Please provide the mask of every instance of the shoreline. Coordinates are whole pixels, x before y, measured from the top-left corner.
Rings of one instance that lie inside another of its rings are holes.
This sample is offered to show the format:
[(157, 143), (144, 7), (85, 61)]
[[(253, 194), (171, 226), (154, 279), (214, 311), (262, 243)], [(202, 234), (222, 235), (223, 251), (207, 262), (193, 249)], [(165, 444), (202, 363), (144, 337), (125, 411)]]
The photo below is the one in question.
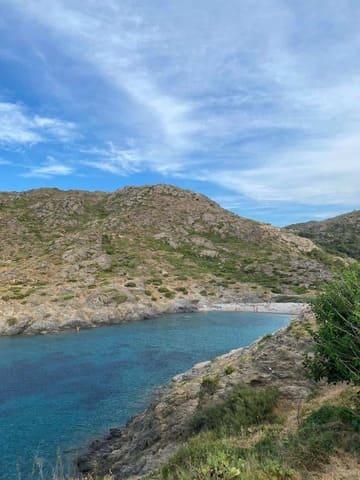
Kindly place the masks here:
[(238, 302), (240, 303), (216, 303), (209, 305), (204, 304), (198, 307), (197, 311), (225, 311), (242, 312), (265, 313), (287, 314), (292, 315), (298, 315), (309, 310), (309, 305), (305, 303), (300, 303), (290, 302), (286, 303), (266, 302), (248, 302), (244, 303)]
[(118, 325), (130, 322), (154, 318), (168, 314), (174, 314), (219, 311), (232, 312), (270, 313), (277, 314), (298, 315), (309, 311), (309, 305), (305, 303), (287, 302), (289, 303), (263, 302), (213, 302), (209, 303), (189, 298), (182, 301), (170, 302), (166, 304), (158, 305), (151, 308), (145, 308), (143, 304), (139, 304), (136, 308), (133, 304), (130, 310), (117, 313), (113, 312), (107, 315), (97, 315), (95, 311), (93, 316), (84, 315), (82, 311), (76, 312), (57, 323), (54, 318), (37, 322), (30, 322), (28, 318), (24, 321), (20, 321), (13, 325), (0, 324), (0, 337), (7, 337), (41, 335), (55, 334), (67, 331), (76, 333), (81, 330), (109, 326)]

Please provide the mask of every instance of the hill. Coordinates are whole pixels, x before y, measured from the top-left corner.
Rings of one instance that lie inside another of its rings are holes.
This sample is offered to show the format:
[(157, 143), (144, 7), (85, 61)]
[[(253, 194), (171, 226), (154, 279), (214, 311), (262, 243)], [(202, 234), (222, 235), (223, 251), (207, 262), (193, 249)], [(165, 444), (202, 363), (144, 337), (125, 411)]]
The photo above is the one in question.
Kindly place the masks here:
[(2, 253), (0, 267), (0, 334), (37, 333), (135, 319), (162, 312), (194, 308), (197, 302), (266, 300), (276, 295), (295, 295), (310, 292), (331, 277), (330, 269), (340, 261), (313, 244), (311, 240), (299, 237), (290, 232), (243, 218), (227, 211), (203, 195), (165, 185), (127, 187), (112, 193), (42, 189), (18, 193), (0, 193), (0, 244)]
[(360, 261), (360, 209), (352, 212), (321, 221), (313, 221), (290, 225), (285, 228), (303, 237), (308, 238), (323, 248), (332, 253), (344, 254), (354, 258)]

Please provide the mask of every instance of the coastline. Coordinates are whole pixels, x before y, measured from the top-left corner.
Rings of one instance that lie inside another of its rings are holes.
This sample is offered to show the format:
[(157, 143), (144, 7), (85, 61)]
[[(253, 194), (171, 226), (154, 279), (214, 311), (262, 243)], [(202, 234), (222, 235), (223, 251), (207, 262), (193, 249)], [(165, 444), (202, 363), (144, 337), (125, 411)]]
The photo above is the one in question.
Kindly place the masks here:
[[(69, 330), (75, 332), (79, 330), (119, 324), (152, 318), (166, 314), (193, 312), (224, 311), (266, 313), (298, 315), (309, 310), (308, 304), (291, 302), (286, 303), (266, 302), (202, 302), (197, 298), (187, 298), (180, 300), (165, 302), (154, 305), (147, 305), (140, 303), (128, 305), (118, 309), (99, 309), (95, 311), (76, 309), (64, 312), (57, 312), (59, 316), (54, 313), (50, 316), (45, 311), (34, 311), (35, 321), (30, 312), (26, 315), (10, 322), (4, 317), (0, 319), (0, 336), (37, 335), (54, 334)], [(8, 317), (12, 319), (16, 317)]]
[(198, 307), (198, 311), (230, 311), (262, 313), (271, 313), (280, 314), (299, 315), (309, 310), (308, 304), (291, 302), (286, 303), (266, 302), (261, 302), (257, 303), (253, 302), (243, 303), (238, 303), (216, 303), (208, 305), (205, 304)]
[[(204, 399), (203, 382), (210, 377), (217, 380), (217, 391), (204, 398), (213, 401), (222, 398), (237, 384), (242, 383), (256, 388), (271, 385), (279, 389), (282, 399), (288, 403), (298, 402), (310, 395), (312, 383), (305, 376), (303, 364), (303, 355), (308, 352), (312, 342), (305, 330), (304, 325), (311, 317), (303, 309), (302, 313), (296, 316), (289, 325), (268, 336), (262, 337), (247, 347), (235, 349), (211, 360), (196, 364), (188, 370), (173, 377), (171, 381), (158, 390), (156, 397), (145, 411), (131, 418), (127, 424), (121, 427), (111, 429), (105, 437), (93, 441), (77, 461), (79, 472), (87, 474), (104, 475), (111, 471), (116, 478), (129, 479), (139, 479), (158, 468), (172, 456), (185, 440), (188, 421)], [(224, 308), (220, 303), (217, 310)]]

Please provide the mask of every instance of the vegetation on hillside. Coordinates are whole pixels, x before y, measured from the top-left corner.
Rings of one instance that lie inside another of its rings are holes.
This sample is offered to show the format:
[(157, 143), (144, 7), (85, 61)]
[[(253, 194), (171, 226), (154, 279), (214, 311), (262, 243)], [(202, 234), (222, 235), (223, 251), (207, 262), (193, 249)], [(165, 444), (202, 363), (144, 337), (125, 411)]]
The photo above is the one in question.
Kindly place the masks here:
[(0, 243), (2, 254), (0, 265), (0, 334), (34, 333), (45, 330), (54, 330), (58, 324), (69, 325), (72, 329), (75, 316), (81, 324), (106, 322), (106, 318), (129, 318), (140, 305), (147, 314), (173, 301), (227, 300), (260, 301), (276, 297), (298, 299), (319, 289), (332, 275), (332, 270), (338, 266), (340, 260), (318, 248), (310, 241), (280, 229), (243, 218), (223, 209), (214, 202), (202, 195), (167, 185), (156, 185), (147, 187), (125, 188), (112, 193), (42, 189), (19, 193), (0, 193)]
[(313, 221), (290, 225), (286, 228), (291, 230), (299, 235), (310, 239), (320, 246), (332, 253), (344, 254), (354, 258), (360, 261), (360, 210), (358, 210), (322, 221)]
[[(335, 453), (343, 452), (353, 458), (355, 463), (360, 451), (360, 408), (354, 391), (345, 389), (335, 402), (320, 401), (320, 406), (304, 405), (304, 413), (298, 413), (296, 423), (289, 428), (286, 418), (280, 415), (281, 408), (275, 409), (279, 397), (268, 389), (243, 388), (238, 387), (236, 391), (237, 402), (232, 414), (236, 429), (232, 428), (230, 417), (221, 420), (224, 410), (230, 411), (234, 400), (233, 394), (223, 402), (211, 407), (214, 418), (198, 433), (190, 437), (186, 443), (170, 461), (158, 472), (147, 478), (154, 480), (293, 480), (316, 478)], [(261, 404), (261, 408), (252, 407)], [(265, 399), (266, 408), (263, 408)]]

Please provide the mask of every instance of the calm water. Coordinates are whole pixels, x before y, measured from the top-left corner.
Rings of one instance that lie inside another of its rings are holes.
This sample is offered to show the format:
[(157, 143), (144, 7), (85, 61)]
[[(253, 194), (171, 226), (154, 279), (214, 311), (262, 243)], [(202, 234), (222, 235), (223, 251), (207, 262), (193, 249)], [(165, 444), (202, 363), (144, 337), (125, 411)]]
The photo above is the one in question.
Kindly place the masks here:
[(267, 333), (272, 332), (286, 325), (291, 318), (284, 315), (225, 312), (198, 313), (169, 315), (155, 319), (115, 326), (47, 336), (4, 338), (0, 339), (0, 480), (18, 479), (20, 470), (22, 480), (32, 479), (31, 471), (35, 456), (43, 458), (46, 465), (54, 464), (57, 451), (63, 456), (74, 456), (75, 448), (85, 444), (93, 437), (103, 433), (110, 427), (122, 424), (134, 414), (144, 408), (154, 387), (168, 381), (174, 374), (184, 371), (197, 362), (211, 358), (234, 348), (247, 345)]

